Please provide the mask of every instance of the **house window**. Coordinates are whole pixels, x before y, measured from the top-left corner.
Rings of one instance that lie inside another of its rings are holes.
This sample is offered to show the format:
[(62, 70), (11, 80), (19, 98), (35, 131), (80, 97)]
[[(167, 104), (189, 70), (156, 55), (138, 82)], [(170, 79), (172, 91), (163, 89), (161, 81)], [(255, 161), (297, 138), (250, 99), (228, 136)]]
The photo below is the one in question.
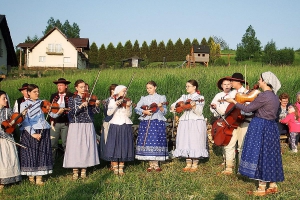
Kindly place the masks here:
[(202, 54), (202, 57), (205, 57), (205, 54)]
[(62, 52), (61, 44), (56, 44), (55, 47), (55, 52), (60, 53)]
[(45, 62), (46, 61), (46, 57), (44, 56), (39, 56), (39, 62)]
[(70, 62), (70, 57), (64, 57), (64, 63), (70, 63), (71, 61)]
[(198, 54), (198, 58), (199, 57), (202, 55)]
[(48, 44), (48, 51), (50, 52), (54, 52), (55, 51), (54, 48), (54, 44)]

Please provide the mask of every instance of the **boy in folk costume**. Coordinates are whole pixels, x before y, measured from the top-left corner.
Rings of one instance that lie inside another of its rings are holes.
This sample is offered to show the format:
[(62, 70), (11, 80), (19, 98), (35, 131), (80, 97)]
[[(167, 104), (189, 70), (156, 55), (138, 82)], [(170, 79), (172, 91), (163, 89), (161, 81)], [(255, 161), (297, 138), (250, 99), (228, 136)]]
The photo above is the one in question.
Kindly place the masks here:
[[(230, 80), (226, 77), (223, 77), (225, 78), (221, 78), (217, 83), (217, 86), (222, 92), (217, 93), (213, 99), (210, 105), (210, 110), (214, 115), (214, 117), (219, 118), (223, 116), (225, 116), (224, 115), (229, 104), (229, 103), (224, 100), (227, 98), (234, 98), (233, 94)], [(225, 164), (225, 160), (224, 149), (223, 147), (223, 154), (224, 162), (221, 164), (223, 165)]]
[[(250, 122), (253, 117), (253, 113), (251, 112), (248, 113), (242, 112), (241, 113), (245, 118), (243, 122), (235, 129), (234, 129), (232, 133), (232, 137), (228, 145), (224, 146), (225, 154), (225, 165), (226, 167), (224, 171), (222, 171), (222, 174), (231, 175), (233, 171), (233, 167), (235, 156), (235, 151), (236, 143), (238, 143), (238, 148), (239, 158), (241, 155), (242, 151), (243, 143), (247, 130), (248, 126)], [(237, 93), (240, 93), (245, 94), (249, 91), (245, 87), (244, 89), (243, 84), (249, 84), (245, 82), (244, 77), (241, 73), (234, 73), (231, 77), (227, 77), (227, 79), (231, 81), (232, 88), (235, 88), (232, 92), (232, 97), (235, 97)]]
[(69, 111), (64, 108), (68, 108), (68, 106), (69, 98), (73, 96), (72, 92), (67, 92), (68, 86), (71, 82), (63, 78), (59, 78), (58, 80), (52, 82), (57, 85), (57, 92), (52, 94), (50, 98), (50, 103), (58, 103), (60, 108), (58, 112), (54, 113), (50, 112), (51, 120), (50, 118), (52, 128), (50, 129), (51, 143), (53, 159), (53, 161), (55, 160), (56, 152), (56, 151), (58, 147), (58, 141), (60, 137), (62, 141), (62, 145), (63, 149), (65, 149), (69, 125), (68, 112)]

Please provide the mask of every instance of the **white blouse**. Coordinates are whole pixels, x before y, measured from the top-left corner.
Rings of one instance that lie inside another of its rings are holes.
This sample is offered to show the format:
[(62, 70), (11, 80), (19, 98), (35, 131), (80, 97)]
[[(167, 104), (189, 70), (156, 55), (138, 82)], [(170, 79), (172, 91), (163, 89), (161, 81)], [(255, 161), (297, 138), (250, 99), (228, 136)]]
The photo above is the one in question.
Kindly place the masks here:
[(133, 124), (129, 117), (131, 117), (132, 113), (132, 106), (130, 106), (130, 109), (127, 109), (123, 107), (118, 107), (114, 98), (112, 98), (109, 102), (108, 106), (107, 115), (109, 116), (113, 115), (113, 118), (108, 122), (111, 124), (115, 124), (119, 125), (126, 124)]
[[(182, 116), (181, 116), (179, 120), (181, 121), (184, 120), (196, 120), (200, 119), (204, 120), (203, 112), (203, 108), (205, 103), (204, 98), (205, 97), (196, 93), (192, 93), (194, 94), (183, 95), (175, 102), (170, 106), (175, 108), (175, 106), (178, 102), (183, 101), (185, 102), (186, 101), (189, 99), (190, 99), (196, 102), (196, 107), (194, 111), (194, 109), (186, 110), (184, 112)], [(198, 100), (204, 100), (199, 102)]]

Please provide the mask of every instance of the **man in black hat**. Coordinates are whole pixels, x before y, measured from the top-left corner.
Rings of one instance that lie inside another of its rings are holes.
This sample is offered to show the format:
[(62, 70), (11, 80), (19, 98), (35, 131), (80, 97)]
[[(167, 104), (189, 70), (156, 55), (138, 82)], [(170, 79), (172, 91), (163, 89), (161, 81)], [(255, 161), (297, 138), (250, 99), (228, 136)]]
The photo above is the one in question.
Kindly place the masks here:
[[(245, 118), (243, 122), (239, 124), (239, 126), (235, 129), (234, 129), (232, 133), (232, 137), (228, 145), (224, 146), (225, 154), (225, 161), (226, 167), (224, 171), (222, 171), (222, 174), (230, 175), (233, 171), (232, 169), (234, 164), (236, 148), (236, 143), (238, 143), (238, 149), (239, 157), (237, 162), (239, 162), (242, 151), (243, 143), (248, 127), (249, 124), (253, 116), (253, 113), (247, 113), (241, 112), (241, 114), (245, 116)], [(248, 85), (248, 83), (244, 80), (244, 76), (240, 73), (234, 73), (231, 77), (227, 77), (231, 82), (232, 88), (235, 88), (234, 89), (231, 96), (235, 97), (236, 93), (241, 93), (245, 94), (249, 91), (243, 85), (243, 84)]]
[(27, 100), (28, 98), (29, 100), (29, 97), (27, 91), (28, 83), (24, 83), (21, 88), (17, 89), (22, 93), (23, 96), (17, 99), (15, 102), (13, 109), (14, 112), (20, 113), (20, 107), (21, 103)]
[(60, 108), (58, 112), (54, 113), (50, 112), (51, 120), (50, 118), (52, 128), (50, 130), (51, 142), (53, 157), (53, 162), (55, 159), (56, 155), (56, 151), (58, 147), (58, 142), (60, 137), (62, 141), (62, 145), (63, 149), (65, 149), (68, 130), (69, 121), (68, 118), (68, 110), (65, 108), (68, 108), (68, 102), (69, 98), (73, 95), (72, 93), (67, 91), (68, 87), (68, 86), (71, 82), (63, 78), (59, 78), (57, 81), (53, 81), (53, 83), (57, 85), (57, 90), (59, 91), (51, 95), (50, 100), (51, 103), (54, 102), (58, 103)]

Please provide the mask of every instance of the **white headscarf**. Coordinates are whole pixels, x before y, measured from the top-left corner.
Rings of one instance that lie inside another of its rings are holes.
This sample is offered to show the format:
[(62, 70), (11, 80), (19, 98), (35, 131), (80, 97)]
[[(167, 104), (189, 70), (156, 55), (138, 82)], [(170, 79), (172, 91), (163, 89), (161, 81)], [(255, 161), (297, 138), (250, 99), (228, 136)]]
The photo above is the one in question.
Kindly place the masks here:
[(268, 84), (272, 85), (274, 93), (276, 94), (279, 89), (281, 88), (281, 84), (277, 77), (272, 72), (268, 71), (268, 72), (261, 73), (263, 74), (261, 75), (265, 83), (266, 82)]
[(128, 88), (127, 87), (123, 85), (119, 85), (115, 88), (114, 93), (115, 94), (119, 94), (124, 88)]

